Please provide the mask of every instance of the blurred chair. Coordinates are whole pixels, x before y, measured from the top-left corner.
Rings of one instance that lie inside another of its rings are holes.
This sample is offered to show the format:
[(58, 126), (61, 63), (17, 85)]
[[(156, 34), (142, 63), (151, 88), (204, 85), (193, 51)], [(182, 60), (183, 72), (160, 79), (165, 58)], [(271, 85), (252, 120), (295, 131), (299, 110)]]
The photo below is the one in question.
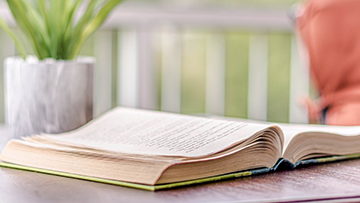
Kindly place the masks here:
[(319, 100), (314, 102), (308, 99), (305, 102), (309, 110), (309, 120), (318, 120), (322, 117), (324, 118), (323, 123), (330, 125), (360, 125), (360, 0), (310, 0), (305, 3), (303, 7), (297, 9), (296, 29), (305, 45), (308, 52), (310, 69), (312, 78), (320, 95)]

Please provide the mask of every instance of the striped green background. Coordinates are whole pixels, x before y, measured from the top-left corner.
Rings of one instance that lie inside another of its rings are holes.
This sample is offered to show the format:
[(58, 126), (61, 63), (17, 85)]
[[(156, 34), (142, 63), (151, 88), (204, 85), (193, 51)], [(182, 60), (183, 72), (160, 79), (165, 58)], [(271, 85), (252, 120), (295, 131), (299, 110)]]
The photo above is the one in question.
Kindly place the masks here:
[[(182, 48), (181, 92), (181, 112), (186, 114), (201, 113), (205, 113), (205, 95), (206, 51), (206, 37), (209, 32), (205, 30), (186, 30), (181, 32)], [(250, 36), (254, 33), (242, 31), (225, 31), (223, 34), (225, 38), (226, 52), (225, 63), (226, 61), (225, 72), (225, 115), (228, 116), (246, 118), (248, 114), (247, 110), (248, 106), (248, 76), (249, 54), (249, 42)], [(289, 95), (290, 73), (290, 54), (292, 33), (268, 33), (268, 83), (267, 120), (275, 122), (288, 122), (289, 118)], [(7, 48), (1, 46), (2, 40), (8, 40), (2, 31), (0, 31), (0, 54), (1, 58), (0, 73), (0, 123), (4, 123), (4, 110), (3, 67), (2, 62), (4, 58), (2, 56), (6, 55)], [(82, 52), (83, 55), (93, 55), (94, 39), (93, 37), (89, 39)], [(114, 60), (113, 69), (113, 107), (117, 103), (116, 98), (116, 60)], [(159, 52), (156, 62), (160, 76), (161, 64), (160, 66), (161, 55), (160, 44), (157, 44)], [(116, 41), (118, 31), (114, 31), (114, 40)], [(115, 45), (113, 55), (116, 56), (116, 47), (117, 43), (112, 43)], [(159, 102), (159, 108), (162, 103)]]
[[(249, 53), (249, 40), (252, 33), (246, 32), (230, 31), (224, 33), (226, 41), (225, 92), (225, 115), (233, 117), (247, 118), (248, 114), (248, 94), (248, 77)], [(291, 33), (268, 33), (268, 40), (269, 53), (268, 60), (268, 85), (267, 121), (280, 122), (289, 122), (289, 117), (290, 75)], [(206, 52), (205, 45), (205, 39), (206, 33), (202, 32), (192, 32), (191, 34), (185, 33), (183, 39), (183, 55), (181, 95), (181, 112), (189, 114), (205, 112), (205, 56)]]

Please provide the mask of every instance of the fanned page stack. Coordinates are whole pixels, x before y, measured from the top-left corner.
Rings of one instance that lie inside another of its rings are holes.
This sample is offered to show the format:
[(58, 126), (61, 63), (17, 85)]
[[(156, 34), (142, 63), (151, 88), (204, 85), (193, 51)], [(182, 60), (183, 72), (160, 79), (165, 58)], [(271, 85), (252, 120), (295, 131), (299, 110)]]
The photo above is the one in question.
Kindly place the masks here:
[(325, 162), (360, 157), (360, 127), (334, 127), (328, 126), (259, 124), (189, 116), (152, 111), (131, 109), (118, 107), (78, 129), (67, 133), (52, 135), (48, 134), (36, 135), (25, 137), (20, 140), (11, 140), (2, 151), (0, 158), (0, 166), (45, 173), (149, 190), (156, 190), (257, 174), (272, 171), (281, 166), (286, 166), (292, 168), (302, 164)]

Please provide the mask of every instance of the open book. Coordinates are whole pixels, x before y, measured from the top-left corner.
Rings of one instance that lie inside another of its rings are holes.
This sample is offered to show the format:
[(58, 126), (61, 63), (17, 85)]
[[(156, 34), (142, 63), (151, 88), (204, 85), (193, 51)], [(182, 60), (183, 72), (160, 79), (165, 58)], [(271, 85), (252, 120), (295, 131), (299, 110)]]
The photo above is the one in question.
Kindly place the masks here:
[(20, 140), (11, 140), (5, 147), (0, 156), (0, 166), (40, 172), (57, 175), (83, 179), (149, 190), (155, 190), (250, 175), (272, 171), (282, 164), (292, 168), (301, 164), (320, 162), (359, 157), (360, 149), (360, 127), (348, 127), (280, 125), (260, 124), (198, 117), (118, 107), (74, 131), (55, 135), (45, 134), (25, 137)]

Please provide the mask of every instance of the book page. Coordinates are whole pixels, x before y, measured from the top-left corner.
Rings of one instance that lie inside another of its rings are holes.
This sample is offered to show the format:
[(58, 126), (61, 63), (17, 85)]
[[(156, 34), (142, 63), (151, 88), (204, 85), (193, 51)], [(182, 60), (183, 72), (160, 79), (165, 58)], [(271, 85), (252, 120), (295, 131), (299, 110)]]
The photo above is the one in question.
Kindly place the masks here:
[(308, 124), (310, 125), (292, 124), (278, 124), (283, 131), (285, 140), (284, 141), (284, 151), (295, 136), (302, 133), (317, 132), (330, 133), (339, 135), (344, 136), (355, 136), (360, 135), (360, 126), (338, 126), (320, 125)]
[(48, 139), (97, 149), (113, 151), (122, 153), (171, 156), (197, 157), (212, 154), (220, 151), (236, 143), (238, 143), (250, 137), (260, 131), (270, 127), (269, 125), (253, 124), (238, 122), (219, 120), (160, 112), (121, 108), (120, 107), (112, 110), (99, 118), (72, 132), (55, 135), (43, 135)]
[(360, 135), (360, 126), (332, 126), (328, 125), (308, 124), (296, 124), (278, 123), (274, 123), (247, 119), (243, 119), (227, 117), (223, 117), (213, 116), (212, 118), (221, 120), (225, 120), (242, 122), (251, 124), (255, 124), (274, 125), (279, 126), (283, 132), (284, 136), (284, 145), (283, 152), (284, 152), (291, 141), (295, 136), (304, 133), (309, 133), (313, 132), (314, 133), (318, 132), (336, 134), (342, 136), (355, 136)]

